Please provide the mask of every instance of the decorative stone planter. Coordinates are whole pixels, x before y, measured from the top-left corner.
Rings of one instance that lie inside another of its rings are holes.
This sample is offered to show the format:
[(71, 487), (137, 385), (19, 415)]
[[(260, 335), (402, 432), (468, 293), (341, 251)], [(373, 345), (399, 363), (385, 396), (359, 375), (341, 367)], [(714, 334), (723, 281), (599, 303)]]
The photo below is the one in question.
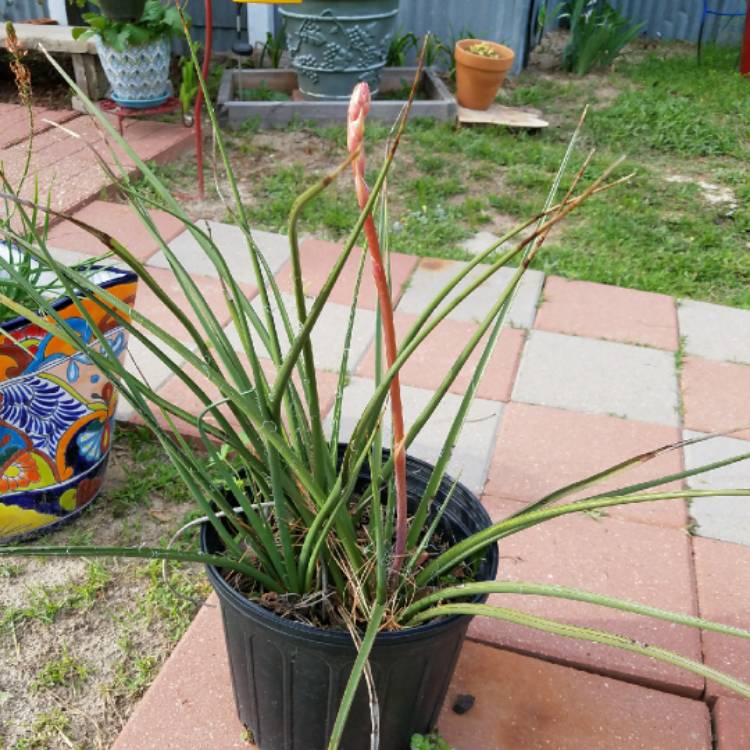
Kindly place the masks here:
[(106, 45), (98, 35), (95, 37), (97, 50), (103, 68), (112, 88), (111, 98), (120, 105), (135, 108), (144, 108), (158, 106), (164, 102), (170, 94), (169, 72), (171, 57), (171, 40), (166, 37), (141, 45), (127, 47), (121, 51)]
[(395, 33), (399, 0), (306, 0), (300, 5), (289, 5), (281, 8), (288, 49), (299, 78), (300, 89), (305, 96), (318, 99), (348, 99), (354, 86), (361, 81), (366, 81), (374, 94), (378, 92), (380, 73), (386, 62), (388, 49)]
[[(11, 339), (0, 334), (0, 544), (32, 537), (48, 531), (75, 517), (96, 498), (102, 485), (109, 455), (117, 396), (113, 386), (87, 357), (75, 353), (71, 346), (20, 316), (2, 326)], [(113, 268), (99, 270), (94, 278), (101, 287), (129, 304), (134, 302), (138, 277), (134, 273)], [(125, 356), (127, 333), (91, 298), (87, 303), (87, 310), (118, 356)], [(88, 341), (95, 342), (96, 337), (71, 299), (65, 298), (55, 304), (57, 312)]]

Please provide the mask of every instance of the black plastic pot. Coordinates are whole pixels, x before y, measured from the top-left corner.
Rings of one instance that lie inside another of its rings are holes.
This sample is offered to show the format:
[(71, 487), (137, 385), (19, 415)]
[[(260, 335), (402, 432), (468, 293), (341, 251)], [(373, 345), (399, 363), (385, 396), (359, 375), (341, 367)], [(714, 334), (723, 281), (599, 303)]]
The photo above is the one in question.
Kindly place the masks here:
[[(245, 598), (226, 582), (218, 569), (208, 566), (208, 576), (220, 600), (238, 715), (261, 750), (325, 750), (343, 692), (357, 651), (348, 632), (319, 629), (283, 619)], [(471, 617), (454, 616), (403, 631), (380, 633), (369, 658), (376, 683), (380, 710), (380, 749), (385, 750), (407, 750), (412, 733), (425, 733), (434, 729)], [(475, 496), (459, 483), (441, 522), (443, 532), (454, 543), (490, 525), (490, 519)], [(363, 680), (353, 706), (341, 745), (342, 750), (369, 750), (371, 721), (367, 690)], [(430, 476), (432, 466), (409, 457), (407, 464), (410, 503), (416, 503)], [(498, 546), (492, 545), (479, 567), (478, 580), (494, 580), (498, 567)], [(214, 528), (207, 524), (202, 529), (202, 549), (214, 552), (222, 548)], [(434, 503), (439, 508), (454, 482), (446, 476)], [(369, 469), (361, 474), (362, 481), (367, 482)]]
[(103, 15), (109, 19), (117, 21), (138, 21), (143, 14), (145, 6), (146, 0), (99, 0), (99, 4)]

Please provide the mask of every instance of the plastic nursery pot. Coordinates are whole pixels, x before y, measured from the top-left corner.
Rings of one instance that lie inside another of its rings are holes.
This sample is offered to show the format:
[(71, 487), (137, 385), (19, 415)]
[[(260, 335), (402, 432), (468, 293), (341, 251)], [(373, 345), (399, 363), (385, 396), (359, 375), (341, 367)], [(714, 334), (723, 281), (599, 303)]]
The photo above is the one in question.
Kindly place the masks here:
[(169, 97), (171, 90), (169, 75), (172, 48), (170, 38), (166, 36), (144, 44), (127, 46), (121, 51), (104, 43), (100, 36), (96, 36), (95, 40), (97, 51), (103, 68), (111, 87), (110, 97), (119, 105), (131, 108), (146, 108), (159, 106)]
[[(208, 575), (220, 601), (238, 715), (261, 750), (325, 750), (357, 651), (348, 632), (320, 629), (285, 619), (248, 600), (226, 581), (219, 570), (208, 565)], [(380, 708), (380, 747), (389, 750), (408, 750), (411, 734), (430, 732), (435, 726), (471, 617), (455, 616), (398, 632), (385, 632), (378, 635), (370, 657)], [(490, 525), (490, 519), (476, 497), (459, 483), (441, 521), (442, 530), (453, 544)], [(363, 680), (355, 699), (340, 747), (348, 750), (370, 750), (371, 719), (367, 689)], [(407, 466), (409, 501), (415, 506), (432, 472), (430, 464), (408, 457)], [(498, 546), (489, 547), (478, 571), (478, 580), (494, 580), (498, 565)], [(202, 530), (202, 548), (213, 553), (222, 547), (214, 528), (206, 523)], [(445, 476), (433, 506), (439, 508), (454, 482)], [(368, 481), (368, 468), (359, 475), (362, 482)]]
[(98, 0), (102, 15), (112, 20), (119, 21), (136, 21), (140, 19), (144, 11), (146, 0)]
[[(486, 110), (491, 106), (511, 67), (515, 56), (510, 48), (493, 42), (474, 39), (465, 39), (457, 42), (455, 49), (457, 88), (457, 100), (460, 105), (469, 109)], [(486, 45), (496, 53), (498, 57), (488, 57), (471, 52), (469, 48), (478, 44)]]
[[(113, 386), (87, 357), (26, 319), (20, 317), (3, 324), (7, 337), (0, 333), (0, 543), (16, 542), (46, 533), (73, 519), (96, 498), (104, 480), (115, 422), (116, 394)], [(102, 268), (93, 277), (100, 287), (132, 306), (135, 299), (137, 278), (134, 272)], [(87, 310), (118, 356), (124, 356), (128, 333), (92, 299), (88, 299)], [(54, 305), (57, 312), (89, 342), (96, 342), (95, 336), (72, 300), (64, 297)]]
[(374, 95), (378, 91), (381, 71), (385, 64), (389, 47), (396, 30), (399, 0), (306, 0), (301, 4), (282, 6), (280, 10), (292, 64), (297, 72), (300, 91), (309, 98), (330, 99), (349, 99), (352, 90), (358, 82), (367, 81)]

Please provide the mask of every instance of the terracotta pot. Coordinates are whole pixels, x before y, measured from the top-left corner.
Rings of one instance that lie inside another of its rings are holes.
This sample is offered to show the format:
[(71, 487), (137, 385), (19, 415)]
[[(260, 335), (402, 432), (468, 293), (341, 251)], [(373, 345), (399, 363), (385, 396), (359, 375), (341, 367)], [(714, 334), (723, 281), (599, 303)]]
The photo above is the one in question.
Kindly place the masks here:
[[(477, 110), (486, 110), (492, 104), (512, 65), (515, 55), (510, 48), (493, 42), (474, 39), (465, 39), (457, 42), (455, 50), (457, 83), (457, 99), (461, 106)], [(470, 47), (480, 43), (490, 46), (499, 57), (487, 57), (470, 52)]]

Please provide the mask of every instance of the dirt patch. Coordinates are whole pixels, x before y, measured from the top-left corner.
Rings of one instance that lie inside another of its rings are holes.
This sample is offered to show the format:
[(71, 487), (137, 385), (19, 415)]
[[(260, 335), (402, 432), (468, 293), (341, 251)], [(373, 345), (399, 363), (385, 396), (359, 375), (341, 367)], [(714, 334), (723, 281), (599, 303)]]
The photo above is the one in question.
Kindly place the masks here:
[[(69, 88), (59, 74), (41, 54), (30, 52), (26, 57), (24, 61), (30, 71), (34, 105), (53, 110), (70, 109), (71, 94)], [(19, 100), (14, 78), (9, 66), (9, 56), (3, 49), (0, 53), (0, 102), (17, 104)], [(69, 76), (73, 77), (73, 70), (70, 55), (55, 56), (57, 60), (64, 68)]]
[[(0, 746), (6, 750), (103, 750), (110, 747), (138, 700), (192, 618), (196, 605), (176, 595), (161, 581), (158, 564), (102, 560), (17, 558), (0, 562)], [(111, 467), (105, 492), (88, 512), (66, 529), (44, 538), (39, 544), (118, 544), (128, 546), (164, 544), (193, 505), (183, 500), (175, 503), (167, 492), (147, 492), (141, 499), (128, 496), (127, 478), (150, 468), (152, 461), (165, 461), (165, 457), (144, 457), (141, 444), (133, 445), (132, 434), (121, 433), (113, 448)], [(198, 571), (187, 569), (172, 572), (172, 584), (184, 593), (201, 599), (209, 589)]]

